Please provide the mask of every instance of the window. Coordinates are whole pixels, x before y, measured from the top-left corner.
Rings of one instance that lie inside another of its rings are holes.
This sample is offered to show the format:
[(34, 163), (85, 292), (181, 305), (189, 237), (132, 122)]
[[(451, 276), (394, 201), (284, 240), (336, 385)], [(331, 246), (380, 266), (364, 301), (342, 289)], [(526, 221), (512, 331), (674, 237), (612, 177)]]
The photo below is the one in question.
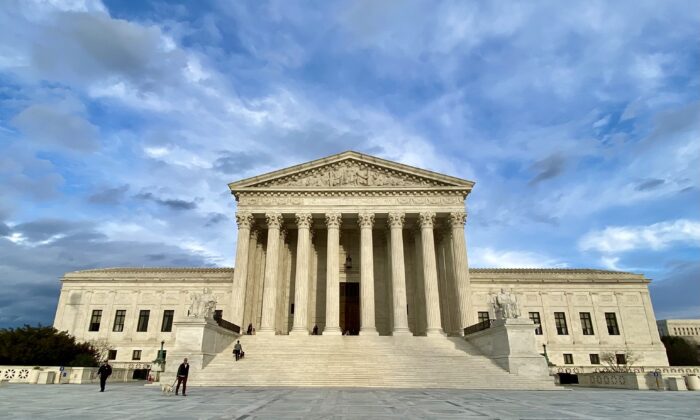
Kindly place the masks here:
[(223, 319), (223, 310), (215, 310), (214, 317), (214, 319)]
[(113, 331), (116, 332), (122, 332), (124, 328), (124, 326), (126, 310), (116, 310), (115, 318), (114, 320)]
[(487, 312), (478, 312), (478, 323), (487, 322), (490, 320), (489, 317), (489, 313)]
[(117, 356), (117, 350), (108, 350), (108, 360), (116, 360)]
[(594, 331), (593, 326), (591, 321), (591, 317), (590, 313), (586, 312), (581, 312), (580, 315), (581, 324), (583, 333), (583, 335), (594, 335)]
[(542, 329), (540, 316), (539, 312), (529, 312), (529, 319), (533, 321), (533, 322), (536, 326), (535, 333), (537, 335), (541, 335), (543, 334)]
[(564, 363), (567, 364), (573, 364), (573, 355), (571, 354), (563, 354), (564, 358)]
[(141, 350), (133, 350), (132, 356), (132, 360), (141, 360)]
[(174, 310), (164, 310), (161, 331), (164, 332), (170, 332), (172, 331), (172, 327), (174, 315)]
[(589, 355), (590, 359), (590, 363), (594, 365), (596, 365), (600, 364), (599, 354), (591, 354)]
[(101, 321), (102, 311), (103, 310), (93, 310), (92, 313), (89, 327), (89, 331), (99, 331)]
[(625, 354), (616, 354), (616, 363), (619, 365), (625, 365), (626, 363), (626, 358)]
[(607, 326), (609, 336), (610, 335), (619, 335), (618, 323), (617, 322), (615, 313), (605, 313), (606, 324)]
[(563, 312), (556, 312), (554, 313), (555, 319), (555, 323), (558, 335), (568, 335), (568, 329), (567, 327), (565, 313)]
[(141, 310), (139, 314), (139, 316), (137, 328), (137, 332), (146, 332), (148, 328), (148, 324), (150, 315), (150, 310)]

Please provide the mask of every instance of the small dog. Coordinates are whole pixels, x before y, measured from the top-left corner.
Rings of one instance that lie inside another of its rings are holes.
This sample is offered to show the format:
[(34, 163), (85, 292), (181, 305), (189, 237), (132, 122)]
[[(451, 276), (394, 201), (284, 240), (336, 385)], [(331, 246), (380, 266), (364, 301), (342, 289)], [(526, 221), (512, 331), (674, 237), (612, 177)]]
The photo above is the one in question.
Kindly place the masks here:
[(174, 384), (161, 384), (161, 389), (162, 395), (168, 396), (172, 396), (173, 394), (173, 388), (175, 384), (175, 382), (172, 383)]

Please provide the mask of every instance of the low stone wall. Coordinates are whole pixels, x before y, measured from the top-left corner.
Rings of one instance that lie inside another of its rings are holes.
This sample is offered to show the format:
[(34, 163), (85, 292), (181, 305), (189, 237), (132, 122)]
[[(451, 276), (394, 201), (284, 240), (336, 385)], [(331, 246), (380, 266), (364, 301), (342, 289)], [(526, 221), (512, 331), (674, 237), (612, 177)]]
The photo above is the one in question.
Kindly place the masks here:
[[(41, 379), (53, 377), (51, 381), (52, 384), (61, 384), (65, 383), (76, 384), (95, 383), (100, 381), (96, 377), (98, 367), (65, 367), (62, 372), (58, 366), (39, 366), (39, 370), (32, 366), (6, 366), (0, 366), (0, 381), (6, 381), (10, 383), (19, 383), (38, 384), (41, 372), (49, 372), (54, 375), (43, 375)], [(118, 368), (114, 367), (112, 373), (108, 381), (129, 382), (134, 381), (133, 376), (134, 369)]]
[(603, 388), (631, 389), (636, 390), (659, 390), (682, 391), (690, 389), (695, 391), (697, 388), (691, 384), (697, 383), (697, 376), (693, 374), (688, 375), (684, 375), (676, 373), (669, 373), (665, 374), (657, 371), (643, 373), (627, 372), (614, 372), (582, 373), (578, 374), (578, 386), (584, 387)]
[[(700, 366), (631, 366), (627, 368), (627, 372), (632, 373), (650, 373), (657, 372), (668, 375), (670, 374), (677, 375), (700, 375)], [(612, 372), (611, 369), (604, 366), (580, 366), (570, 365), (568, 366), (550, 366), (549, 369), (550, 375), (554, 375), (562, 373), (571, 374), (596, 373), (605, 373)]]

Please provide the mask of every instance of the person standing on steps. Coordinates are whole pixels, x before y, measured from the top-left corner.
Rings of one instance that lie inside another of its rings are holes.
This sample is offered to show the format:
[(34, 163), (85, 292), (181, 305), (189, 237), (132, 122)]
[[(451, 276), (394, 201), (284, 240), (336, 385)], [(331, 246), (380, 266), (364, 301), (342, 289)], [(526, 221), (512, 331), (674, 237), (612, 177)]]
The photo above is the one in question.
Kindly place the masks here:
[(183, 363), (181, 363), (178, 369), (177, 374), (177, 384), (176, 388), (175, 395), (178, 395), (179, 389), (182, 382), (183, 389), (183, 396), (186, 396), (186, 386), (189, 370), (188, 358), (184, 358)]
[(98, 370), (97, 372), (97, 376), (99, 376), (100, 380), (100, 392), (104, 392), (107, 379), (112, 373), (112, 369), (107, 360), (105, 360)]
[(252, 335), (253, 328), (252, 323), (250, 323), (247, 328), (246, 334), (248, 335)]
[(242, 347), (239, 340), (238, 340), (236, 344), (235, 343), (233, 352), (235, 356), (235, 360), (238, 361), (241, 357), (242, 351)]

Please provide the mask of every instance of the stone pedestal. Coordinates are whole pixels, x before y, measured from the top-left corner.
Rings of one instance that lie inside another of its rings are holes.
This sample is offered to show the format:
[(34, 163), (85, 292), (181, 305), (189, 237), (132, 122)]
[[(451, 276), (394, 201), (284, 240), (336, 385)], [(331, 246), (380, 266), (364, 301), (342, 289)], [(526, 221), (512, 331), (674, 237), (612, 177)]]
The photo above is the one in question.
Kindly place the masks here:
[(507, 371), (514, 374), (533, 376), (549, 376), (545, 358), (538, 353), (534, 334), (535, 326), (531, 320), (524, 318), (494, 320), (490, 328), (465, 336), (466, 340), (477, 347), (483, 353)]
[(686, 381), (688, 390), (696, 391), (700, 391), (700, 379), (695, 375), (690, 375), (686, 376)]
[(174, 328), (175, 344), (173, 349), (169, 351), (165, 369), (161, 377), (167, 381), (173, 381), (178, 369), (184, 358), (188, 358), (191, 373), (202, 369), (219, 353), (228, 347), (240, 335), (219, 326), (212, 318), (186, 318), (174, 322)]
[(52, 371), (41, 371), (38, 377), (37, 384), (53, 384), (55, 380), (55, 375), (56, 373)]

